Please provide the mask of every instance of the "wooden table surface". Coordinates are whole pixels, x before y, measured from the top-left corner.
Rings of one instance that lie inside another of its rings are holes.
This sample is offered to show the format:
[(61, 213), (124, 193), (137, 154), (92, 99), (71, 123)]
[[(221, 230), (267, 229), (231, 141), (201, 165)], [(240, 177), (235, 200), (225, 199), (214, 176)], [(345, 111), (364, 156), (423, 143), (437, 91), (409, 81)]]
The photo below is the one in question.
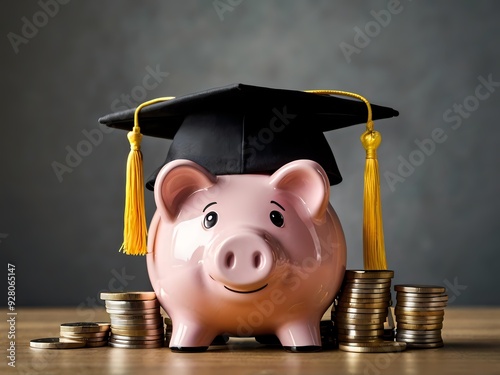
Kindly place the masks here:
[(30, 339), (58, 336), (60, 323), (86, 320), (82, 317), (98, 321), (110, 321), (104, 309), (84, 310), (73, 308), (17, 308), (16, 325), (16, 368), (9, 367), (5, 354), (9, 348), (7, 337), (8, 324), (5, 323), (6, 309), (2, 310), (3, 318), (1, 338), (2, 358), (0, 374), (171, 374), (288, 374), (439, 374), (500, 374), (500, 308), (457, 308), (447, 307), (445, 314), (443, 337), (445, 344), (444, 348), (420, 350), (413, 349), (398, 353), (362, 354), (334, 350), (315, 353), (288, 353), (279, 348), (260, 345), (252, 339), (232, 340), (225, 346), (211, 347), (206, 353), (173, 353), (167, 347), (156, 349), (121, 349), (109, 347), (62, 350), (35, 349), (29, 347)]

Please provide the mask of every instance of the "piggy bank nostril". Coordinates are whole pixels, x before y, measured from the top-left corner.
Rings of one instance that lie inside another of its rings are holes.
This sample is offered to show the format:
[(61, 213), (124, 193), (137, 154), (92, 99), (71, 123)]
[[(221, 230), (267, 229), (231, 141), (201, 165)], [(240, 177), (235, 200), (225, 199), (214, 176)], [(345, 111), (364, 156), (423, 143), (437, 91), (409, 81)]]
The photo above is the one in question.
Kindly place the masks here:
[(228, 269), (230, 269), (234, 268), (235, 264), (235, 256), (233, 252), (231, 251), (229, 251), (226, 255), (225, 260), (225, 264)]
[(264, 261), (263, 256), (261, 252), (256, 251), (253, 255), (253, 262), (254, 268), (258, 269), (263, 267), (264, 263)]

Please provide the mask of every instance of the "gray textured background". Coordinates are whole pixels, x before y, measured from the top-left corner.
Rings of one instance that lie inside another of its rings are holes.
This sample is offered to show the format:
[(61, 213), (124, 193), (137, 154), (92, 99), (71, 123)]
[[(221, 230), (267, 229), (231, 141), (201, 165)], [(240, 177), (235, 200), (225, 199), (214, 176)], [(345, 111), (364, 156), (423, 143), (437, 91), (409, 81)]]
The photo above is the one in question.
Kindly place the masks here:
[[(179, 95), (236, 82), (292, 89), (334, 88), (359, 92), (378, 104), (389, 105), (401, 111), (400, 118), (376, 122), (384, 140), (379, 152), (388, 265), (397, 272), (395, 281), (447, 285), (452, 305), (498, 305), (499, 230), (499, 191), (498, 152), (500, 135), (498, 101), (500, 97), (498, 85), (478, 91), (482, 99), (474, 99), (481, 77), (500, 82), (498, 1), (402, 1), (385, 26), (376, 26), (372, 12), (388, 9), (390, 1), (356, 2), (312, 1), (232, 1), (233, 6), (219, 16), (212, 1), (71, 1), (45, 20), (37, 0), (9, 2), (0, 14), (3, 41), (1, 47), (2, 97), (0, 215), (0, 264), (5, 276), (8, 261), (16, 265), (18, 305), (91, 306), (98, 302), (99, 290), (150, 289), (144, 257), (129, 257), (117, 252), (121, 242), (125, 163), (129, 147), (124, 131), (105, 132), (91, 149), (84, 149), (85, 131), (98, 130), (97, 119), (121, 104), (124, 94), (139, 100), (168, 95)], [(362, 268), (361, 224), (364, 153), (358, 139), (363, 129), (363, 125), (327, 134), (345, 181), (332, 189), (331, 200), (343, 223), (349, 248), (348, 268)], [(169, 143), (154, 139), (144, 140), (145, 174), (151, 173), (165, 158)], [(440, 128), (447, 139), (419, 160), (416, 141), (428, 138)], [(43, 26), (15, 49), (7, 34), (23, 35), (23, 16)], [(388, 172), (398, 174), (398, 165), (411, 158), (420, 164), (390, 188), (385, 177)], [(87, 153), (58, 179), (53, 169), (54, 161), (65, 165), (68, 149)], [(155, 89), (146, 90), (141, 88), (149, 67), (163, 72)], [(371, 38), (356, 47), (357, 28), (371, 32)], [(465, 102), (467, 110), (454, 119), (443, 117)], [(340, 46), (348, 44), (359, 49), (347, 59)], [(151, 192), (147, 196), (148, 218), (155, 212)]]

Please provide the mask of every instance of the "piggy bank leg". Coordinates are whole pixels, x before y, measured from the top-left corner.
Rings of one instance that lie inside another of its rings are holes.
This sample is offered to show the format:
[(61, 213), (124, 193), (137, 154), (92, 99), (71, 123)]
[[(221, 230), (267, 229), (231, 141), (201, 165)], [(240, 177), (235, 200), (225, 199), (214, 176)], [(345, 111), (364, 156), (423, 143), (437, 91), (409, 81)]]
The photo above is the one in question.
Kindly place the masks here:
[(217, 333), (208, 328), (197, 323), (189, 322), (181, 322), (177, 323), (173, 321), (172, 333), (169, 346), (172, 351), (181, 352), (201, 352), (206, 351), (214, 339), (217, 335)]
[(321, 351), (321, 338), (319, 328), (319, 321), (302, 320), (300, 321), (291, 322), (279, 328), (276, 333), (284, 349), (291, 352), (306, 352)]

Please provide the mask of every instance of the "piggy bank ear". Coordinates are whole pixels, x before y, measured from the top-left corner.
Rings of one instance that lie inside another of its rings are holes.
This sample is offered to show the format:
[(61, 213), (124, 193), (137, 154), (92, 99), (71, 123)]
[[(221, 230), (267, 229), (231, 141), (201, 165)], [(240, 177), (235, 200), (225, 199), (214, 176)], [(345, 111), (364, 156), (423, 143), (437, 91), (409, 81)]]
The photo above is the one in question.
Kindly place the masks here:
[(316, 162), (309, 160), (296, 160), (285, 165), (275, 172), (270, 178), (270, 185), (277, 189), (287, 191), (299, 197), (305, 204), (311, 214), (313, 221), (320, 222), (323, 220), (329, 201), (329, 193), (330, 187), (328, 178), (323, 168)]
[(156, 205), (162, 219), (173, 221), (178, 216), (183, 204), (188, 197), (195, 192), (213, 186), (216, 182), (216, 177), (195, 162), (180, 159), (171, 162), (165, 165), (160, 171), (157, 176), (154, 188), (154, 194)]

